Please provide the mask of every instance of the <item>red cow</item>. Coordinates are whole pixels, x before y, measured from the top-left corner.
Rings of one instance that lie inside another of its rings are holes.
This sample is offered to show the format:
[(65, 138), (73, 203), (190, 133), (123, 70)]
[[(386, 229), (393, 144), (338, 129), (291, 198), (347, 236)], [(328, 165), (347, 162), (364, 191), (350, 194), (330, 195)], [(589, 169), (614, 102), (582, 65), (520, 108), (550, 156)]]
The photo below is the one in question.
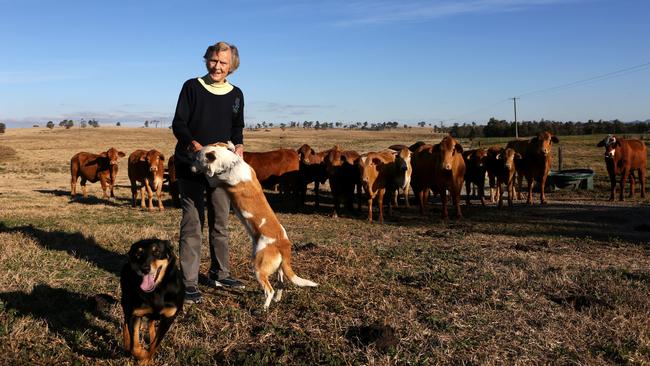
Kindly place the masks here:
[(505, 185), (508, 191), (508, 206), (513, 207), (513, 200), (515, 192), (514, 183), (517, 163), (520, 163), (522, 156), (513, 149), (511, 147), (506, 149), (502, 149), (495, 157), (494, 155), (495, 162), (489, 165), (495, 167), (493, 172), (496, 179), (496, 194), (498, 197), (498, 206), (500, 209), (503, 205), (503, 185)]
[(276, 185), (279, 185), (281, 193), (287, 193), (291, 191), (296, 191), (299, 184), (299, 157), (297, 151), (290, 149), (279, 149), (277, 150), (262, 152), (244, 152), (244, 161), (252, 167), (255, 172), (260, 183), (266, 187), (275, 189)]
[(559, 143), (558, 138), (549, 132), (541, 132), (536, 136), (527, 141), (517, 140), (508, 142), (506, 148), (512, 148), (522, 156), (522, 163), (517, 165), (518, 183), (519, 187), (518, 191), (520, 192), (523, 178), (525, 175), (528, 185), (528, 193), (527, 204), (532, 204), (532, 192), (535, 180), (540, 184), (540, 200), (541, 204), (546, 204), (545, 189), (546, 180), (550, 171), (552, 160), (552, 143)]
[(100, 181), (103, 192), (103, 198), (108, 198), (107, 189), (110, 189), (110, 197), (114, 198), (114, 187), (116, 178), (118, 171), (118, 158), (126, 155), (112, 147), (105, 152), (99, 154), (95, 154), (86, 152), (80, 152), (74, 155), (71, 159), (70, 165), (71, 177), (71, 195), (73, 198), (76, 194), (76, 184), (78, 177), (81, 177), (81, 183), (83, 197), (87, 197), (87, 191), (86, 182), (89, 181), (92, 183)]
[(372, 222), (372, 206), (374, 198), (377, 198), (379, 210), (379, 221), (383, 224), (383, 199), (385, 194), (388, 193), (389, 209), (389, 215), (392, 215), (392, 206), (391, 197), (404, 182), (404, 177), (408, 169), (408, 162), (404, 159), (410, 157), (410, 152), (405, 146), (398, 154), (391, 151), (377, 152), (370, 152), (360, 157), (357, 161), (357, 165), (359, 168), (362, 186), (368, 197), (368, 216), (369, 222)]
[(412, 158), (413, 169), (412, 182), (412, 188), (419, 198), (420, 206), (420, 211), (423, 215), (426, 201), (427, 203), (429, 189), (441, 195), (442, 206), (442, 217), (447, 219), (448, 215), (447, 189), (449, 190), (452, 197), (452, 201), (456, 208), (456, 215), (458, 219), (462, 218), (462, 212), (460, 206), (460, 192), (462, 189), (465, 173), (465, 164), (462, 155), (463, 150), (461, 145), (454, 139), (450, 136), (446, 136), (439, 144), (433, 145), (421, 145)]
[[(152, 190), (155, 190), (158, 203), (158, 207), (160, 211), (164, 210), (162, 202), (162, 187), (164, 171), (164, 155), (157, 150), (153, 149), (148, 151), (144, 150), (137, 150), (131, 153), (129, 157), (128, 168), (128, 175), (131, 183), (132, 199), (132, 207), (136, 207), (137, 192), (139, 189), (141, 197), (141, 208), (148, 207), (149, 210), (153, 210), (153, 194)], [(148, 200), (148, 206), (145, 206), (145, 197), (143, 188), (146, 188)], [(140, 181), (141, 185), (138, 189), (137, 183)]]
[(641, 197), (645, 199), (645, 177), (647, 166), (647, 151), (645, 143), (641, 140), (620, 138), (613, 135), (609, 135), (597, 144), (598, 148), (605, 146), (605, 160), (607, 169), (610, 179), (611, 186), (610, 201), (614, 199), (616, 184), (616, 176), (621, 174), (619, 200), (624, 201), (624, 187), (629, 175), (630, 185), (630, 192), (629, 197), (634, 196), (635, 189), (634, 170), (636, 170), (641, 184)]
[(339, 146), (335, 146), (328, 153), (325, 158), (325, 165), (334, 202), (334, 209), (333, 216), (336, 217), (340, 214), (340, 203), (342, 199), (345, 203), (346, 207), (349, 211), (353, 211), (354, 190), (357, 189), (358, 203), (360, 206), (361, 196), (361, 187), (359, 171), (355, 165), (360, 156), (356, 151), (347, 151), (341, 150)]
[(317, 152), (307, 144), (303, 144), (297, 151), (300, 159), (300, 165), (299, 169), (302, 180), (302, 184), (300, 188), (300, 194), (301, 202), (304, 204), (306, 197), (307, 184), (314, 183), (315, 203), (315, 207), (319, 207), (319, 187), (326, 182), (328, 178), (324, 160), (331, 149)]

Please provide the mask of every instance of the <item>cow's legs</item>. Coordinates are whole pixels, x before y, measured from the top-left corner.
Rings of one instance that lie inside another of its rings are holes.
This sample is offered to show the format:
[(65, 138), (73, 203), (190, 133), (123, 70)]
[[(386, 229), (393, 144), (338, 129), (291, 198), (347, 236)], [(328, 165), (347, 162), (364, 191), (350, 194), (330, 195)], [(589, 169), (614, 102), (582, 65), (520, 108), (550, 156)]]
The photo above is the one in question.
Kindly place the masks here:
[(640, 169), (639, 168), (638, 172), (641, 189), (641, 197), (644, 198), (646, 197), (646, 193), (645, 178), (646, 172), (645, 167)]
[(628, 196), (630, 198), (634, 196), (635, 194), (635, 183), (634, 170), (630, 170), (629, 180), (630, 184), (630, 192)]
[(484, 182), (480, 182), (477, 186), (478, 190), (478, 195), (479, 195), (482, 206), (486, 206), (486, 204), (484, 196), (485, 191)]
[(543, 174), (541, 178), (540, 189), (541, 192), (540, 197), (540, 202), (541, 204), (545, 204), (547, 203), (545, 195), (545, 186), (547, 179), (548, 174)]
[[(384, 189), (380, 189), (378, 193), (378, 198), (379, 216), (379, 220), (380, 224), (383, 224), (383, 205), (384, 195), (386, 190)], [(389, 212), (390, 210), (390, 201), (389, 203)]]
[(453, 205), (454, 204), (456, 211), (456, 219), (461, 219), (462, 217), (462, 213), (460, 205), (460, 192), (462, 189), (462, 184), (457, 187), (459, 188), (452, 188), (450, 191)]
[(87, 180), (86, 179), (82, 177), (80, 184), (82, 188), (82, 194), (85, 199), (87, 196), (87, 188), (86, 184)]
[(138, 190), (137, 183), (138, 182), (132, 181), (131, 182), (132, 201), (132, 207), (136, 207), (137, 195)]
[(531, 175), (530, 177), (527, 177), (528, 189), (528, 190), (527, 204), (532, 204), (533, 198), (532, 200), (533, 195), (532, 190), (533, 192), (534, 183), (534, 179)]
[(617, 184), (616, 175), (614, 174), (610, 174), (610, 196), (609, 200), (614, 202), (616, 189)]
[(103, 194), (102, 198), (104, 199), (108, 199), (109, 198), (109, 194), (108, 190), (109, 188), (106, 179), (101, 178), (103, 179), (100, 179), (100, 183), (102, 188)]
[(72, 175), (71, 182), (71, 197), (74, 197), (76, 194), (76, 185), (78, 177), (74, 175)]
[(440, 193), (441, 197), (442, 209), (442, 217), (443, 219), (447, 219), (448, 217), (448, 209), (447, 194), (447, 190), (444, 188), (443, 188)]
[(368, 220), (371, 224), (372, 222), (373, 216), (372, 207), (372, 203), (373, 199), (374, 198), (370, 197), (370, 193), (368, 193), (369, 197), (367, 202), (368, 204)]
[(623, 170), (622, 177), (620, 183), (620, 188), (619, 199), (620, 201), (624, 201), (624, 188), (626, 183), (629, 178), (629, 173), (630, 173), (629, 169), (625, 168)]
[(466, 205), (469, 206), (470, 206), (471, 190), (471, 182), (469, 180), (465, 181), (466, 197)]
[[(518, 171), (517, 176), (517, 180), (518, 184), (517, 185), (518, 189), (517, 194), (517, 199), (520, 200), (522, 199), (522, 195), (521, 195), (523, 184), (523, 174), (520, 174)], [(530, 188), (530, 181), (529, 183), (529, 190)], [(529, 201), (528, 203), (530, 203)]]
[(158, 203), (158, 207), (160, 211), (164, 211), (164, 208), (162, 202), (162, 183), (160, 183), (156, 188), (156, 195)]

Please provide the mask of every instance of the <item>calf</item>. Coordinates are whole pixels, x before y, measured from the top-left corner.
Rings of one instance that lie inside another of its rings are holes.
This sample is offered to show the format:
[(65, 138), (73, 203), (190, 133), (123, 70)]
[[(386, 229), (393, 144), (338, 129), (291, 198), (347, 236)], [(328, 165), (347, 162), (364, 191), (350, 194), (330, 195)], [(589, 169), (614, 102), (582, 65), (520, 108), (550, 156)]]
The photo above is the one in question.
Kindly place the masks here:
[(334, 209), (333, 216), (336, 217), (340, 214), (340, 202), (343, 200), (347, 209), (353, 211), (354, 192), (355, 188), (357, 189), (358, 203), (360, 206), (361, 194), (361, 187), (359, 171), (355, 164), (360, 155), (355, 151), (347, 151), (341, 150), (339, 146), (335, 146), (328, 153), (325, 158), (325, 165), (334, 202)]
[(465, 175), (464, 177), (466, 189), (466, 205), (470, 206), (471, 190), (471, 184), (475, 184), (478, 189), (478, 193), (482, 205), (485, 206), (484, 191), (486, 170), (487, 170), (486, 166), (487, 150), (480, 148), (478, 149), (464, 151), (462, 154), (466, 167)]
[(460, 207), (460, 193), (463, 183), (466, 169), (462, 154), (463, 150), (461, 145), (451, 136), (446, 136), (439, 144), (433, 145), (421, 145), (413, 157), (413, 170), (412, 185), (414, 192), (417, 192), (420, 203), (420, 212), (424, 215), (424, 209), (428, 196), (429, 189), (441, 195), (442, 209), (442, 219), (448, 218), (447, 199), (447, 190), (449, 190), (452, 197), (452, 201), (456, 208), (456, 216), (458, 219), (462, 218), (462, 213)]
[(87, 191), (86, 182), (89, 181), (92, 183), (100, 181), (103, 192), (103, 198), (108, 198), (107, 189), (110, 189), (110, 198), (114, 197), (114, 189), (115, 181), (118, 171), (118, 159), (126, 154), (111, 147), (105, 152), (99, 154), (95, 154), (86, 152), (79, 152), (72, 157), (70, 162), (71, 180), (71, 195), (73, 198), (76, 194), (76, 184), (78, 177), (81, 177), (81, 183), (83, 197), (87, 197)]
[(616, 176), (621, 174), (619, 198), (620, 202), (624, 200), (624, 189), (625, 183), (629, 175), (630, 185), (630, 192), (629, 197), (634, 196), (635, 188), (634, 176), (633, 171), (637, 170), (641, 186), (641, 197), (645, 199), (645, 177), (647, 166), (647, 151), (645, 143), (641, 140), (620, 138), (613, 135), (609, 135), (597, 144), (597, 147), (605, 147), (605, 161), (611, 184), (610, 201), (614, 200), (616, 185)]
[(500, 160), (496, 158), (501, 152), (503, 148), (494, 146), (488, 148), (486, 154), (487, 154), (485, 162), (486, 170), (488, 178), (489, 187), (490, 193), (490, 201), (494, 204), (497, 200), (496, 177), (500, 170), (502, 165)]
[(408, 157), (410, 153), (406, 147), (401, 153), (396, 154), (392, 152), (371, 152), (361, 156), (357, 161), (363, 188), (368, 198), (368, 219), (372, 224), (372, 205), (374, 197), (378, 199), (379, 215), (379, 221), (383, 224), (383, 199), (385, 194), (388, 193), (389, 209), (389, 215), (392, 215), (392, 203), (390, 197), (404, 181), (404, 176), (407, 170), (407, 162), (404, 156)]
[(324, 184), (328, 178), (324, 160), (331, 149), (317, 152), (307, 144), (304, 144), (297, 150), (300, 162), (299, 169), (302, 180), (300, 188), (300, 195), (301, 201), (304, 205), (306, 198), (307, 185), (313, 182), (314, 183), (315, 207), (319, 207), (319, 190), (320, 184)]
[(496, 164), (494, 164), (496, 168), (495, 172), (496, 180), (496, 190), (498, 198), (498, 206), (500, 209), (503, 205), (503, 187), (504, 183), (508, 191), (508, 206), (513, 207), (514, 187), (514, 179), (516, 171), (516, 163), (522, 159), (521, 155), (511, 148), (506, 149), (503, 149), (495, 156)]
[(517, 141), (510, 141), (505, 148), (512, 148), (522, 156), (522, 163), (517, 165), (517, 170), (519, 190), (521, 192), (522, 179), (525, 175), (528, 185), (528, 193), (527, 204), (532, 204), (532, 191), (535, 180), (540, 184), (540, 200), (541, 204), (546, 204), (545, 189), (546, 180), (550, 171), (552, 160), (552, 143), (559, 143), (558, 138), (549, 132), (541, 132), (536, 136), (527, 141), (515, 140)]
[(266, 187), (274, 188), (279, 185), (281, 193), (287, 193), (292, 191), (296, 191), (299, 184), (299, 159), (298, 154), (295, 150), (289, 149), (280, 149), (276, 150), (263, 152), (244, 152), (244, 161), (254, 169), (261, 184)]
[(401, 156), (402, 161), (403, 160), (406, 167), (406, 171), (398, 176), (398, 187), (395, 192), (393, 196), (393, 202), (396, 207), (398, 206), (398, 194), (400, 189), (403, 193), (406, 208), (410, 207), (409, 202), (409, 190), (412, 174), (412, 170), (411, 159), (412, 153), (410, 149), (405, 145), (396, 144), (398, 145), (391, 145), (388, 149), (394, 150), (397, 158), (397, 155)]
[[(140, 191), (142, 208), (148, 207), (149, 210), (153, 210), (153, 194), (152, 189), (156, 191), (156, 195), (158, 203), (158, 207), (160, 211), (164, 210), (162, 202), (162, 187), (164, 171), (164, 155), (157, 150), (153, 149), (148, 151), (144, 150), (136, 150), (130, 154), (128, 164), (128, 175), (131, 183), (132, 199), (132, 207), (136, 206), (137, 191)], [(146, 188), (148, 200), (148, 206), (145, 206), (145, 198), (143, 188)], [(137, 182), (141, 182), (141, 187), (137, 187)]]

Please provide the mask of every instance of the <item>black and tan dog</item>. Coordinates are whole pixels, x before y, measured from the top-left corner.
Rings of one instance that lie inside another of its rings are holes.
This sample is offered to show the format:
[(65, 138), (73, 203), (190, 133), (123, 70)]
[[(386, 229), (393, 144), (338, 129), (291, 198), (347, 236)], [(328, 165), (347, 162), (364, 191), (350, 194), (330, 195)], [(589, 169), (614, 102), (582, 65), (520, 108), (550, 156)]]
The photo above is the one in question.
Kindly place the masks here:
[[(137, 242), (132, 245), (128, 253), (128, 262), (123, 267), (120, 280), (122, 295), (121, 303), (124, 313), (123, 335), (125, 349), (139, 360), (142, 365), (150, 362), (157, 348), (183, 306), (185, 289), (179, 271), (176, 266), (176, 261), (170, 241), (155, 239), (146, 239)], [(141, 322), (143, 317), (148, 318), (149, 344), (148, 350), (143, 344), (140, 333)]]

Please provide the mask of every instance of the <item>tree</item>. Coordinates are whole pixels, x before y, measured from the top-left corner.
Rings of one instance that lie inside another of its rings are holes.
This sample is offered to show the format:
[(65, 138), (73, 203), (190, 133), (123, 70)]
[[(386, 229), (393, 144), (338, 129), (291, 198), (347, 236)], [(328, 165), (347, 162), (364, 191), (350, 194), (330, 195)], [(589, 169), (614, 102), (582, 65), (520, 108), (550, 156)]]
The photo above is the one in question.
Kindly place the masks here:
[(144, 123), (144, 127), (146, 128), (149, 127), (149, 122), (147, 119)]
[(120, 127), (121, 126), (121, 122), (118, 121), (116, 124), (117, 127)]
[(82, 128), (86, 128), (87, 126), (87, 122), (83, 119), (81, 119), (79, 123), (81, 129)]
[(68, 120), (65, 126), (66, 129), (69, 129), (73, 127), (74, 125), (74, 124), (73, 120)]
[(5, 133), (6, 127), (6, 125), (4, 123), (0, 123), (0, 133)]
[(52, 121), (48, 121), (46, 125), (47, 128), (52, 129), (53, 129), (55, 125), (54, 124)]

